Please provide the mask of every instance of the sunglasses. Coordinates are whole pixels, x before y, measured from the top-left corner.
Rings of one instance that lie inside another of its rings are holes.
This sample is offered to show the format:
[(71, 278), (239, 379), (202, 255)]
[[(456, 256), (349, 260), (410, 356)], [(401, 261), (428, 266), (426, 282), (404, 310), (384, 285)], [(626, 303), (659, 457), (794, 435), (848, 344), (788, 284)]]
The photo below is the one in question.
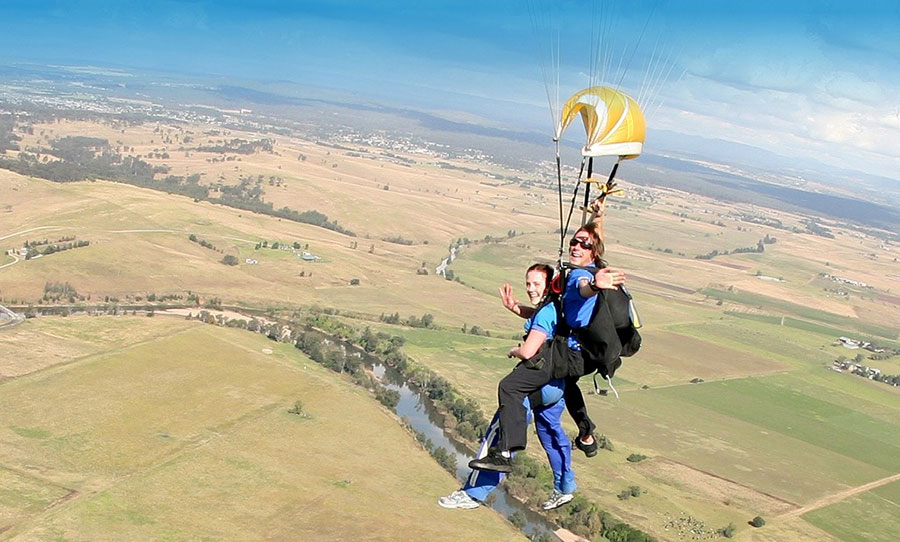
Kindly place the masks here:
[(572, 238), (569, 242), (569, 247), (573, 247), (577, 245), (580, 245), (582, 249), (590, 250), (595, 246), (590, 240), (586, 239), (581, 239), (577, 238)]

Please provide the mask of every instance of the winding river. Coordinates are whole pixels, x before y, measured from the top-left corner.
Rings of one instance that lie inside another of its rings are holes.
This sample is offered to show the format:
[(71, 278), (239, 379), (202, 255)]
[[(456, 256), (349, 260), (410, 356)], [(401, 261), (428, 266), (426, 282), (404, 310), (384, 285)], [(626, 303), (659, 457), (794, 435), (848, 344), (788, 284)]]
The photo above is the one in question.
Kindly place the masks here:
[[(434, 443), (435, 447), (443, 447), (456, 458), (456, 477), (462, 486), (470, 471), (467, 465), (472, 456), (471, 452), (462, 445), (454, 440), (443, 430), (441, 417), (433, 407), (430, 400), (407, 382), (398, 372), (381, 364), (375, 357), (365, 356), (364, 361), (384, 386), (399, 393), (400, 398), (395, 410), (396, 414), (407, 421), (412, 428), (423, 434)], [(502, 483), (492, 494), (489, 504), (491, 508), (507, 518), (517, 512), (527, 520), (522, 530), (530, 536), (543, 531), (549, 534), (552, 539), (558, 539), (554, 533), (558, 528), (510, 496), (505, 487)], [(434, 495), (436, 507), (437, 503), (438, 495)]]

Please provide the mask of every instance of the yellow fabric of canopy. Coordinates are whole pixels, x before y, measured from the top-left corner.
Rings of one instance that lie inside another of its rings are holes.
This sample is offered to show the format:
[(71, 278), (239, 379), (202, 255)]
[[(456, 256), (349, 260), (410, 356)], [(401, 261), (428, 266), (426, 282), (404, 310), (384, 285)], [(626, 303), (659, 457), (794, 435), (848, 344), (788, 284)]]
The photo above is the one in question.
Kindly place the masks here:
[(646, 131), (645, 123), (642, 111), (634, 99), (622, 92), (609, 87), (593, 86), (580, 91), (569, 98), (562, 108), (556, 136), (557, 141), (580, 112), (587, 138), (582, 154), (586, 156), (617, 156), (621, 159), (635, 158), (641, 153)]

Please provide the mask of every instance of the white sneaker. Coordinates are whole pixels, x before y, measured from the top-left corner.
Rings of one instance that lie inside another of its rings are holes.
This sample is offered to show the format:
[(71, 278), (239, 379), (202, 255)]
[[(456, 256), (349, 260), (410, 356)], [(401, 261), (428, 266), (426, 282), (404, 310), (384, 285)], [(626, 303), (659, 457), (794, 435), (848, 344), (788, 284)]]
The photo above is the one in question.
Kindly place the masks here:
[(445, 508), (452, 509), (472, 509), (477, 508), (481, 505), (477, 501), (473, 499), (463, 490), (457, 490), (447, 496), (440, 497), (438, 501), (439, 505)]
[(573, 494), (565, 494), (558, 491), (554, 490), (549, 499), (542, 504), (542, 508), (545, 510), (549, 510), (557, 508), (573, 500)]

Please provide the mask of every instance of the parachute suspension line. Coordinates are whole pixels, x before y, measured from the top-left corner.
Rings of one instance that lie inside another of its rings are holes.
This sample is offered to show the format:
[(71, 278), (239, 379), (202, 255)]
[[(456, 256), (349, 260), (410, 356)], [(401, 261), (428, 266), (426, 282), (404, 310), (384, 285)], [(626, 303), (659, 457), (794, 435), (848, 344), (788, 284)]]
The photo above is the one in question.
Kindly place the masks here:
[[(661, 108), (663, 100), (659, 96), (657, 91), (657, 95), (654, 99), (653, 103), (648, 104), (646, 108), (649, 112), (648, 118), (653, 118), (660, 108)], [(668, 71), (664, 78), (659, 82), (659, 91), (664, 83), (668, 81), (672, 71), (675, 67), (677, 58), (680, 57), (680, 53), (674, 56), (670, 65), (669, 66)], [(687, 72), (686, 67), (673, 82), (679, 82)]]
[(602, 80), (607, 81), (612, 64), (613, 54), (612, 47), (605, 44), (612, 42), (611, 35), (616, 22), (614, 19), (615, 11), (611, 5), (607, 2), (601, 2), (601, 41), (598, 47), (602, 47), (605, 53), (601, 70), (601, 74)]
[(564, 228), (563, 219), (563, 200), (561, 176), (561, 167), (560, 146), (559, 139), (555, 140), (556, 150), (556, 162), (557, 174), (558, 196), (559, 212), (560, 234), (560, 242), (558, 256), (558, 263), (561, 265), (564, 248), (567, 225)]
[[(591, 38), (590, 61), (588, 68), (588, 86), (591, 87), (598, 85), (603, 78), (601, 63), (600, 46), (603, 41), (603, 30), (602, 25), (598, 23), (598, 18), (601, 24), (603, 22), (603, 2), (591, 2)], [(597, 5), (600, 4), (599, 15)]]
[[(555, 133), (558, 122), (558, 117), (560, 109), (559, 84), (559, 66), (560, 58), (559, 31), (553, 28), (553, 18), (551, 10), (545, 6), (541, 8), (535, 0), (526, 1), (532, 25), (533, 42), (538, 60), (550, 111), (552, 124)], [(556, 39), (555, 45), (552, 35), (555, 31)], [(546, 45), (547, 50), (542, 49), (542, 45)], [(555, 89), (555, 92), (551, 92), (551, 88)], [(551, 38), (545, 38), (549, 34)]]
[(556, 52), (554, 69), (555, 73), (555, 104), (556, 112), (553, 116), (554, 130), (560, 120), (561, 111), (560, 90), (560, 67), (561, 55), (560, 34), (557, 30)]
[(649, 23), (659, 3), (655, 2), (649, 12), (637, 41), (632, 49), (623, 71), (621, 73), (618, 81), (615, 86), (616, 90), (620, 88), (630, 65), (637, 51), (649, 25)]
[[(668, 48), (668, 52), (665, 56), (660, 52), (654, 51), (655, 62), (651, 63), (652, 69), (649, 70), (645, 76), (645, 81), (646, 85), (641, 89), (641, 93), (637, 100), (644, 110), (646, 120), (649, 120), (659, 108), (662, 102), (660, 96), (660, 92), (665, 83), (669, 80), (676, 65), (676, 60), (680, 57), (681, 47), (678, 52), (674, 52), (673, 49), (663, 45), (660, 51)], [(682, 78), (685, 72), (683, 70), (678, 79)]]
[(637, 96), (635, 97), (638, 104), (643, 105), (647, 102), (645, 100), (650, 95), (657, 79), (657, 73), (662, 63), (662, 56), (659, 51), (660, 43), (660, 35), (658, 34), (653, 48), (648, 66), (644, 73), (644, 76)]

